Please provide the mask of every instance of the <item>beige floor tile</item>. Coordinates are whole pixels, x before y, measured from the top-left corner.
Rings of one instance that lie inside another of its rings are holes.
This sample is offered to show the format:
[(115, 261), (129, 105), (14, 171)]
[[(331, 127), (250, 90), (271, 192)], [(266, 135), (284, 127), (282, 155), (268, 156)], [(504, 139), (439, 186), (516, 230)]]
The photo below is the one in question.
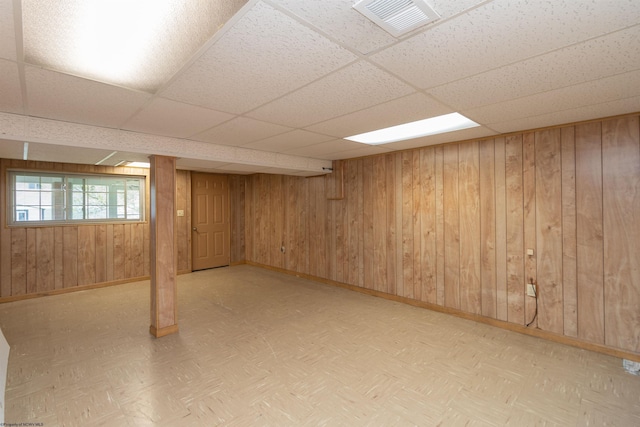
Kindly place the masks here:
[(143, 282), (0, 305), (0, 326), (11, 346), (7, 383), (5, 421), (10, 422), (41, 422), (48, 426), (269, 426), (459, 426), (640, 425), (640, 378), (625, 373), (618, 359), (549, 342), (457, 318), (249, 266), (204, 271), (179, 276), (179, 333), (156, 340), (149, 333), (149, 282)]

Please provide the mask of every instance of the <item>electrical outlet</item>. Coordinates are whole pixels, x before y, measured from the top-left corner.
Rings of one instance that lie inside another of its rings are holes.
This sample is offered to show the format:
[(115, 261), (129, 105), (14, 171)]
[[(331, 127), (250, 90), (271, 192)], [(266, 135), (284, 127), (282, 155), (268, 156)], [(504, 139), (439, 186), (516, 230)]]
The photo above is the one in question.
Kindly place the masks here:
[(536, 297), (536, 285), (531, 283), (527, 283), (527, 296), (534, 297)]

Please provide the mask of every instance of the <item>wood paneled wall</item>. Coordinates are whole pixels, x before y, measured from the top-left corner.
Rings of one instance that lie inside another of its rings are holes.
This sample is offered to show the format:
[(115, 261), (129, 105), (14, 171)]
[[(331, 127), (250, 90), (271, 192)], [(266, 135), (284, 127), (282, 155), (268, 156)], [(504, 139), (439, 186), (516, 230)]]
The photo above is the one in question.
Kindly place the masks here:
[(535, 314), (535, 299), (526, 296), (526, 283), (538, 284), (538, 315), (532, 327), (593, 343), (640, 354), (640, 127), (637, 115), (563, 127), (337, 162), (337, 168), (344, 166), (344, 197), (335, 201), (335, 177), (298, 178), (289, 176), (257, 175), (246, 177), (246, 256), (248, 261), (396, 295), (522, 325), (531, 321)]
[[(148, 170), (144, 169), (67, 164), (1, 159), (0, 164), (0, 205), (0, 298), (42, 294), (58, 290), (124, 281), (149, 276), (149, 222), (118, 224), (69, 225), (48, 227), (6, 227), (6, 169), (10, 168), (65, 172), (140, 175), (148, 176)], [(177, 199), (178, 209), (185, 209), (185, 216), (177, 219), (178, 236), (178, 270), (190, 271), (190, 172), (177, 170)], [(149, 205), (149, 179), (146, 183), (147, 192), (146, 203), (148, 217)]]
[(232, 265), (246, 261), (245, 222), (245, 199), (246, 177), (241, 175), (229, 175), (229, 189), (230, 199), (229, 203), (230, 209), (230, 226), (231, 232), (230, 261)]

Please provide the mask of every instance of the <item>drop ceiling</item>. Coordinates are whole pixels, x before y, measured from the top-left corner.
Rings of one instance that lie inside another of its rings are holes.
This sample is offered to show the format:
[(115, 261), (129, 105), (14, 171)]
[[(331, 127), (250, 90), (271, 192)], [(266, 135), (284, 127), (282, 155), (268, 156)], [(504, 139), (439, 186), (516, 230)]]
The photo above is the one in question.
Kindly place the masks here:
[[(136, 86), (125, 81), (109, 82), (67, 67), (64, 61), (48, 66), (39, 57), (25, 54), (25, 45), (48, 34), (47, 27), (67, 19), (60, 12), (72, 13), (77, 0), (62, 0), (68, 9), (49, 8), (34, 15), (48, 3), (34, 0), (0, 0), (0, 158), (23, 158), (28, 142), (27, 159), (94, 164), (114, 164), (122, 160), (142, 160), (153, 154), (177, 156), (180, 168), (203, 171), (243, 173), (280, 173), (307, 176), (322, 173), (332, 160), (357, 157), (640, 111), (640, 3), (636, 0), (553, 1), (509, 0), (426, 0), (441, 18), (396, 39), (352, 8), (353, 0), (241, 0), (230, 2), (194, 1), (192, 7), (214, 17), (205, 21), (208, 33), (185, 23), (164, 38), (196, 41), (178, 53), (156, 48), (156, 60), (171, 64), (171, 72), (162, 74), (146, 69), (147, 84)], [(351, 135), (457, 111), (480, 124), (477, 128), (372, 147), (342, 139)], [(64, 39), (52, 40), (49, 49), (64, 49)]]

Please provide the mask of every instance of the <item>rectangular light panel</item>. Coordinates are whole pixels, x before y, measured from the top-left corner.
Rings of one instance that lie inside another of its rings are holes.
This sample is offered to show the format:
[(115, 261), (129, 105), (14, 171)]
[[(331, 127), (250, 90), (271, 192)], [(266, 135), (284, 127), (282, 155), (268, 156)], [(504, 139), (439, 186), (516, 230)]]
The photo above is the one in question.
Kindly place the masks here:
[(479, 124), (458, 113), (452, 113), (444, 115), (430, 118), (381, 129), (344, 138), (345, 139), (371, 145), (379, 145), (443, 133), (455, 131), (480, 126)]

